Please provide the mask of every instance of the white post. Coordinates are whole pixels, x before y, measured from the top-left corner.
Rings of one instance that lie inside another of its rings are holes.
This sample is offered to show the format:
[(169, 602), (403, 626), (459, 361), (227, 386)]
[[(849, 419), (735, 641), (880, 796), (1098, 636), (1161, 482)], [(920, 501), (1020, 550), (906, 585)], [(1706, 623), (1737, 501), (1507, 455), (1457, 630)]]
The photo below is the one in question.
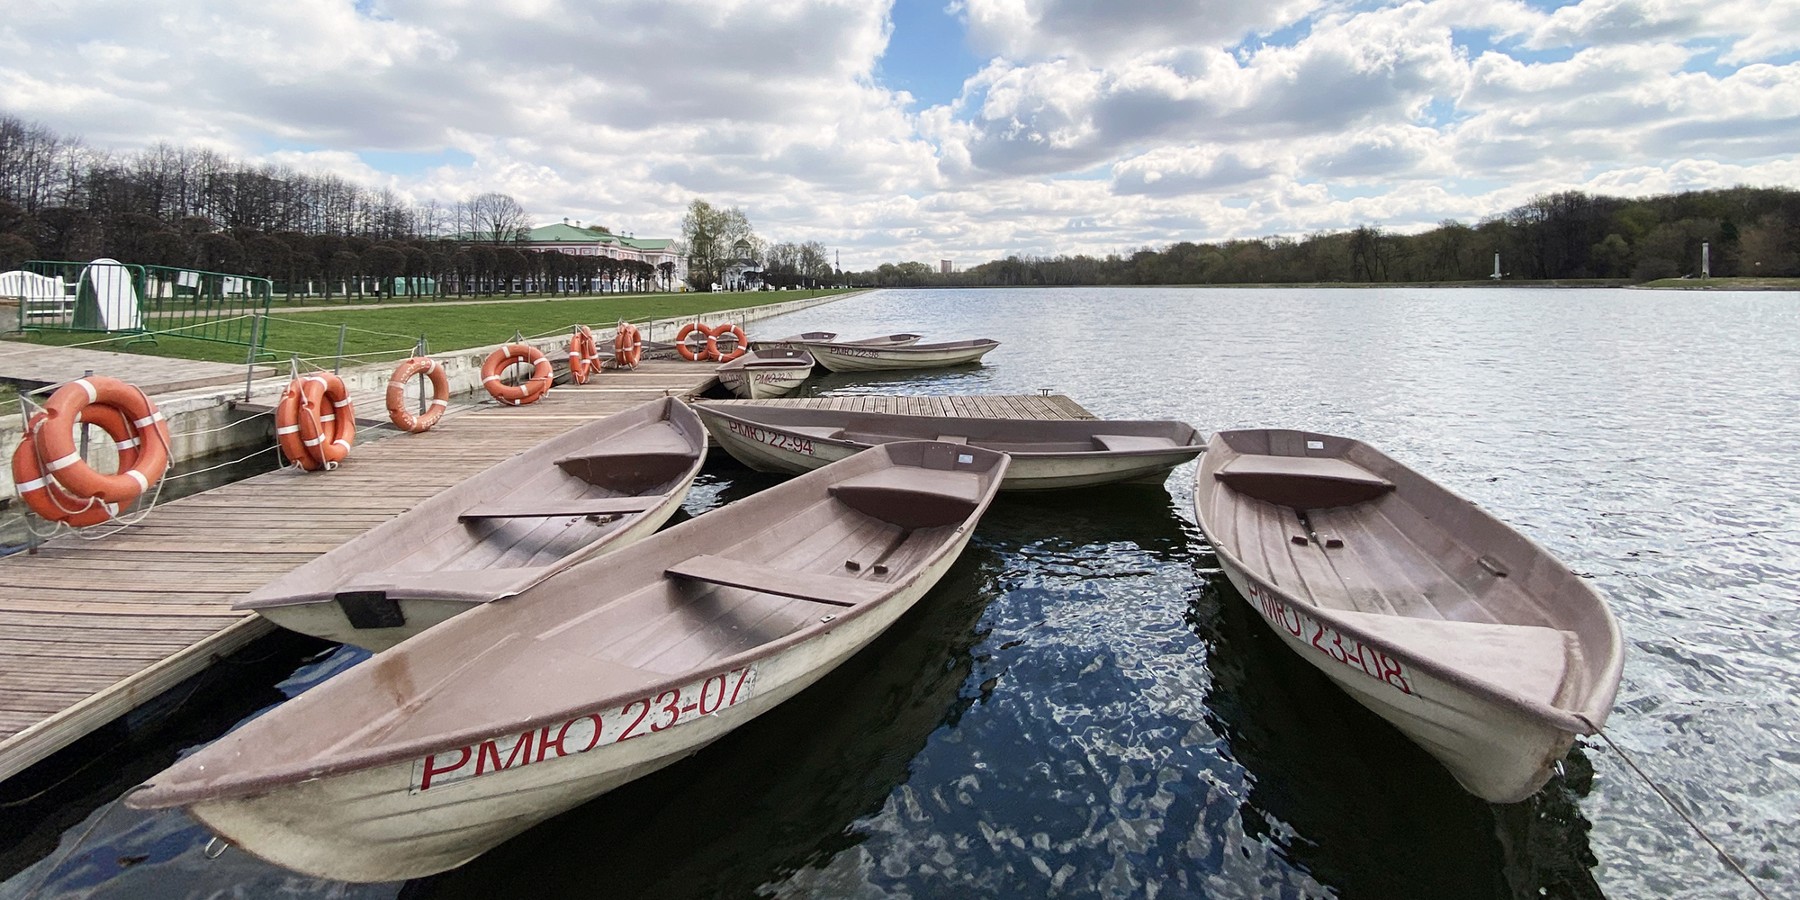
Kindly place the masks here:
[(1710, 242), (1703, 242), (1701, 249), (1701, 278), (1710, 278)]

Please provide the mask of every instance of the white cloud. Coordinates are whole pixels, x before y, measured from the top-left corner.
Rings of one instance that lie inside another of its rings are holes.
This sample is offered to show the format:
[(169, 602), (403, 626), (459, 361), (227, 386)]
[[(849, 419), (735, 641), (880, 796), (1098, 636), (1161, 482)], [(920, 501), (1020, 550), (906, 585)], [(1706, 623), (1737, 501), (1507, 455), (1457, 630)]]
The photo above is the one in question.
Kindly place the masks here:
[(1800, 5), (1743, 0), (1585, 0), (1548, 11), (1518, 0), (1416, 0), (1378, 5), (1302, 0), (1252, 4), (1199, 0), (961, 0), (954, 8), (987, 61), (955, 103), (920, 109), (873, 78), (892, 30), (884, 3), (861, 0), (520, 0), (373, 0), (289, 0), (271, 5), (218, 0), (30, 0), (10, 5), (0, 26), (0, 112), (44, 124), (102, 149), (130, 149), (166, 140), (338, 175), (415, 198), (448, 201), (490, 189), (513, 193), (541, 222), (569, 216), (646, 234), (673, 234), (692, 196), (741, 207), (767, 236), (841, 246), (851, 267), (900, 258), (978, 260), (1015, 253), (1126, 252), (1140, 246), (1378, 224), (1403, 229), (1497, 213), (1538, 193), (1570, 189), (1640, 193), (1739, 183), (1796, 184), (1792, 150), (1800, 141)]

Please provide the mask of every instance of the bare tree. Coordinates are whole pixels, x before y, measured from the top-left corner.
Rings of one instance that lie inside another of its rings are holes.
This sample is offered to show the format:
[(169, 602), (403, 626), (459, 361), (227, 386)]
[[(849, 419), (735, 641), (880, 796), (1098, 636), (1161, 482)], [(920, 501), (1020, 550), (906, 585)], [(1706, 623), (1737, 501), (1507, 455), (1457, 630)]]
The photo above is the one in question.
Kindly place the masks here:
[(527, 212), (511, 195), (497, 192), (488, 192), (474, 197), (467, 201), (470, 224), (470, 237), (496, 244), (514, 243), (521, 240), (527, 228)]

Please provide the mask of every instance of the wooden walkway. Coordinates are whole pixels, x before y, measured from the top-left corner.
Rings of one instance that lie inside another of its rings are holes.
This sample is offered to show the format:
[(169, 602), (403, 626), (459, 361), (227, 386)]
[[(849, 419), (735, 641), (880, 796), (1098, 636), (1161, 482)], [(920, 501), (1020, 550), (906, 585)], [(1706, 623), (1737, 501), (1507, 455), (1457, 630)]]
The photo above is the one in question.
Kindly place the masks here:
[[(636, 372), (607, 372), (585, 386), (561, 386), (539, 403), (518, 408), (487, 405), (446, 418), (439, 428), (421, 435), (394, 435), (359, 446), (341, 468), (330, 473), (272, 472), (160, 505), (140, 524), (106, 536), (62, 535), (35, 553), (0, 558), (0, 781), (8, 778), (214, 664), (273, 628), (266, 620), (230, 609), (239, 596), (504, 458), (582, 423), (667, 394), (687, 396), (711, 382), (711, 368), (675, 361), (648, 361)], [(1070, 399), (1058, 396), (927, 397), (851, 396), (777, 402), (948, 415), (1068, 418), (1094, 418)]]
[(911, 415), (1020, 419), (1093, 419), (1098, 418), (1066, 395), (972, 395), (950, 396), (853, 395), (763, 400), (712, 400), (708, 403), (765, 405)]
[(421, 435), (394, 435), (358, 447), (341, 468), (330, 473), (272, 472), (161, 505), (142, 523), (96, 540), (90, 535), (63, 535), (48, 542), (36, 553), (0, 557), (0, 781), (9, 777), (179, 683), (273, 628), (263, 619), (230, 610), (236, 598), (482, 469), (579, 424), (670, 393), (684, 395), (710, 382), (711, 371), (685, 363), (651, 363), (634, 372), (608, 372), (584, 387), (559, 387), (540, 403), (518, 408), (490, 405), (446, 419), (438, 428)]
[[(90, 371), (107, 375), (135, 384), (151, 396), (202, 387), (243, 383), (246, 375), (245, 365), (158, 357), (74, 347), (61, 347), (6, 340), (0, 342), (0, 382), (39, 386), (57, 384), (79, 378)], [(268, 365), (258, 365), (256, 374), (259, 378), (273, 375), (276, 369)]]

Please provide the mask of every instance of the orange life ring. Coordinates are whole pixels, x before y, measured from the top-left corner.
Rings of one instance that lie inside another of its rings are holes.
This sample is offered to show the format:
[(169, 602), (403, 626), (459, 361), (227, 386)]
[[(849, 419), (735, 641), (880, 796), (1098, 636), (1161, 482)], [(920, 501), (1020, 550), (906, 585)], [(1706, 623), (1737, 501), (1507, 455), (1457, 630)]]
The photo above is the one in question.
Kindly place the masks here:
[[(44, 475), (37, 448), (29, 433), (42, 423), (44, 414), (40, 412), (33, 415), (11, 461), (11, 469), (18, 494), (27, 507), (47, 521), (64, 523), (77, 528), (99, 524), (115, 519), (120, 509), (119, 505), (92, 498), (75, 497), (62, 489), (54, 480)], [(127, 453), (134, 459), (137, 453), (135, 442), (127, 448), (126, 441), (119, 441), (121, 467), (127, 466)], [(117, 433), (100, 420), (91, 423), (99, 425), (117, 438)], [(119, 425), (126, 424), (123, 416), (114, 414)]]
[[(440, 420), (448, 405), (449, 389), (448, 379), (442, 367), (433, 359), (426, 357), (413, 357), (401, 362), (392, 375), (387, 387), (386, 404), (391, 420), (398, 429), (411, 433), (421, 433), (430, 429)], [(433, 398), (425, 411), (415, 414), (411, 409), (406, 394), (409, 381), (420, 375), (426, 376), (432, 386)]]
[(615, 363), (618, 367), (635, 369), (642, 360), (642, 342), (639, 331), (634, 324), (627, 322), (619, 324), (615, 337)]
[(354, 406), (341, 379), (331, 372), (302, 376), (299, 380), (299, 398), (298, 436), (307, 454), (321, 468), (332, 470), (349, 455), (355, 434)]
[[(484, 386), (494, 398), (504, 403), (517, 406), (531, 403), (543, 397), (549, 390), (553, 377), (552, 367), (542, 352), (527, 344), (508, 344), (493, 351), (484, 362), (481, 372)], [(533, 366), (532, 374), (519, 385), (509, 385), (503, 381), (501, 373), (516, 363), (526, 363)]]
[[(63, 384), (44, 405), (43, 417), (30, 432), (42, 467), (69, 494), (85, 500), (91, 498), (124, 507), (138, 498), (166, 472), (170, 458), (170, 438), (168, 428), (157, 408), (140, 389), (125, 382), (105, 376), (91, 376)], [(134, 438), (138, 441), (129, 465), (122, 460), (119, 472), (104, 475), (85, 463), (76, 447), (75, 428), (80, 422), (91, 422), (104, 428), (104, 406), (115, 410), (126, 424), (124, 436), (113, 434), (122, 443)]]
[(322, 463), (314, 458), (307, 450), (299, 436), (299, 422), (302, 412), (301, 403), (303, 382), (296, 378), (283, 391), (277, 403), (275, 417), (277, 444), (284, 458), (306, 472), (322, 468)]
[(595, 336), (587, 325), (579, 325), (571, 339), (568, 352), (571, 378), (575, 384), (586, 384), (591, 374), (599, 370), (599, 353)]
[[(723, 323), (710, 329), (706, 350), (707, 356), (715, 361), (727, 362), (737, 359), (748, 351), (748, 343), (746, 333), (740, 326), (730, 323)], [(719, 348), (719, 338), (732, 335), (734, 349), (728, 353), (723, 353)]]
[[(677, 351), (681, 357), (689, 361), (699, 361), (707, 356), (707, 344), (710, 340), (710, 328), (698, 322), (683, 324), (677, 334), (675, 342)], [(703, 340), (690, 343), (689, 338), (696, 334)]]

